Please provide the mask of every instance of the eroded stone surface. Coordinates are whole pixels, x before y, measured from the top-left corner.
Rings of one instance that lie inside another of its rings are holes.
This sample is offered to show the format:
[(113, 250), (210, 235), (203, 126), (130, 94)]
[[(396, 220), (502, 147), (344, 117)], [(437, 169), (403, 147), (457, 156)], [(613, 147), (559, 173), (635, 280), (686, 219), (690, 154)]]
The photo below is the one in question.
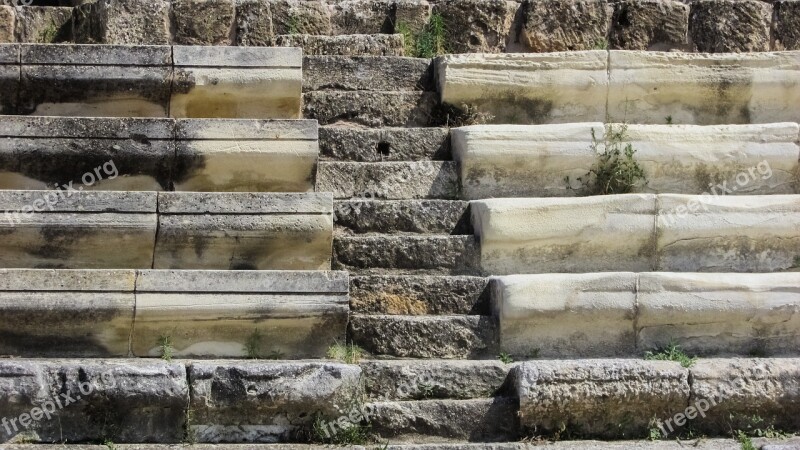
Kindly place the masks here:
[(108, 0), (84, 4), (78, 7), (75, 12), (74, 38), (76, 43), (93, 43), (131, 45), (168, 45), (172, 43), (170, 13), (171, 2), (167, 0)]
[(179, 0), (172, 2), (172, 12), (174, 23), (174, 43), (184, 45), (231, 45), (233, 40), (235, 0)]
[(444, 0), (434, 4), (432, 13), (441, 15), (444, 22), (446, 49), (448, 53), (468, 53), (472, 52), (495, 53), (504, 51), (508, 40), (514, 18), (518, 8), (518, 3), (513, 1), (497, 0)]
[(400, 275), (401, 276), (389, 275), (385, 276), (360, 276), (351, 278), (350, 306), (353, 312), (368, 314), (403, 315), (438, 315), (457, 314), (490, 315), (489, 304), (488, 280), (482, 277), (456, 276)]
[(433, 116), (437, 101), (435, 93), (431, 92), (403, 91), (317, 91), (303, 94), (303, 114), (305, 118), (318, 120), (321, 125), (336, 124), (335, 123), (364, 125), (370, 127), (407, 127), (426, 126), (434, 121)]
[(403, 37), (398, 34), (354, 35), (322, 36), (305, 34), (278, 35), (268, 41), (267, 45), (283, 47), (302, 47), (304, 55), (335, 55), (356, 56), (363, 55), (386, 56), (404, 56)]
[(308, 56), (304, 58), (303, 71), (303, 88), (304, 92), (319, 90), (362, 90), (385, 91), (434, 91), (431, 60), (420, 58), (361, 56), (357, 57), (337, 56)]
[[(770, 26), (772, 18), (773, 7), (769, 3), (753, 0), (730, 1), (718, 0), (699, 0), (691, 3), (690, 30), (692, 41), (699, 52), (749, 52), (768, 51), (770, 47)], [(726, 20), (719, 20), (722, 16)]]
[(331, 12), (332, 34), (340, 35), (373, 34), (391, 32), (393, 27), (391, 16), (394, 2), (389, 0), (345, 0), (328, 4)]
[(525, 19), (519, 37), (526, 50), (532, 52), (544, 52), (590, 50), (607, 47), (607, 38), (612, 12), (612, 6), (604, 1), (600, 0), (581, 0), (573, 1), (551, 0), (524, 1), (522, 8)]
[(332, 192), (335, 199), (361, 199), (365, 200), (384, 199), (390, 200), (405, 199), (454, 199), (458, 197), (458, 177), (455, 163), (451, 161), (416, 161), (408, 162), (357, 163), (351, 162), (319, 162), (315, 189), (319, 192)]
[(396, 161), (445, 160), (450, 160), (450, 147), (449, 130), (445, 128), (387, 128), (375, 129), (332, 126), (320, 127), (319, 134), (321, 157), (329, 160), (367, 162)]
[(470, 236), (339, 236), (334, 239), (334, 257), (333, 268), (365, 274), (369, 273), (380, 274), (389, 270), (396, 274), (436, 274), (471, 275), (480, 273), (479, 264), (480, 250), (474, 237)]
[(774, 1), (775, 14), (773, 24), (774, 50), (800, 50), (800, 2), (793, 0)]
[(335, 223), (340, 233), (362, 234), (367, 233), (388, 233), (447, 234), (471, 234), (468, 211), (468, 203), (459, 201), (441, 200), (357, 200), (336, 201), (334, 207)]
[(43, 7), (32, 6), (17, 9), (17, 31), (18, 42), (35, 43), (58, 43), (70, 40), (72, 37), (72, 8), (64, 7)]
[(625, 0), (614, 4), (613, 20), (610, 32), (609, 44), (611, 48), (630, 50), (668, 51), (673, 50), (689, 50), (688, 33), (689, 5), (677, 1), (663, 0)]
[(0, 5), (0, 44), (5, 43), (11, 43), (16, 42), (16, 13), (14, 8), (10, 6)]

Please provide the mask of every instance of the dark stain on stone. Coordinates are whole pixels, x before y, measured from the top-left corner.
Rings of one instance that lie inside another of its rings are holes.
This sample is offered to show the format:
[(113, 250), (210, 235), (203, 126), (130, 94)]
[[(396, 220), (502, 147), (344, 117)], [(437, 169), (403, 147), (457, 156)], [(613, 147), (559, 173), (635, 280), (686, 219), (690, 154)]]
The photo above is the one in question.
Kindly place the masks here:
[(196, 81), (193, 72), (178, 68), (174, 68), (174, 75), (172, 85), (172, 94), (188, 94), (196, 85)]
[(206, 159), (204, 155), (192, 150), (183, 142), (178, 142), (175, 154), (175, 159), (172, 174), (172, 179), (174, 183), (181, 183), (187, 180), (197, 173), (203, 170), (206, 166)]
[[(27, 357), (113, 357), (104, 347), (100, 345), (90, 336), (66, 336), (62, 333), (56, 333), (52, 335), (39, 335), (25, 332), (21, 326), (15, 331), (0, 331), (0, 354)], [(25, 314), (9, 314), (5, 310), (2, 317), (10, 323), (19, 323), (29, 317), (29, 311)], [(43, 324), (47, 323), (45, 319), (37, 318), (36, 323), (30, 325), (37, 332), (41, 332)]]

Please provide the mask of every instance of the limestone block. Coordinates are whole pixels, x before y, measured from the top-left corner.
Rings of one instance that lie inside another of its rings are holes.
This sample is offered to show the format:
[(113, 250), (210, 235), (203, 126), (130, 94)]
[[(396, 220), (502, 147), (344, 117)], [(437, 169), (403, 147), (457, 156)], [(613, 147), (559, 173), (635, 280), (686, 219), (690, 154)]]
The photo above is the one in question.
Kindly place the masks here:
[[(163, 443), (178, 443), (182, 441), (186, 406), (190, 400), (186, 369), (183, 363), (170, 363), (163, 361), (125, 360), (18, 360), (0, 360), (0, 390), (5, 393), (0, 399), (0, 410), (9, 420), (9, 427), (0, 427), (0, 442), (25, 439), (37, 443), (103, 441), (121, 443), (158, 442)], [(30, 428), (25, 431), (18, 420), (13, 427), (10, 421), (25, 414)], [(52, 411), (48, 417), (42, 410)]]
[(520, 5), (515, 1), (495, 0), (445, 0), (434, 3), (433, 14), (440, 14), (444, 22), (446, 50), (449, 53), (477, 53), (485, 52), (496, 53), (505, 51), (515, 16)]
[[(17, 114), (17, 104), (20, 79), (19, 54), (19, 46), (14, 44), (6, 44), (0, 43), (0, 115)], [(0, 7), (0, 16), (3, 11), (3, 7)]]
[(706, 125), (787, 122), (799, 122), (800, 116), (800, 52), (729, 54), (707, 54), (610, 51), (610, 82), (608, 102), (609, 116), (612, 121), (638, 123), (663, 124), (669, 117), (673, 123)]
[(17, 8), (17, 26), (18, 42), (35, 43), (43, 43), (43, 44), (64, 42), (71, 39), (72, 31), (72, 8), (68, 7), (44, 7), (30, 6), (32, 7)]
[(429, 21), (432, 11), (431, 1), (423, 0), (394, 0), (393, 5), (394, 9), (392, 18), (394, 27), (393, 31), (398, 33), (400, 25), (404, 26), (413, 33), (419, 33)]
[(565, 427), (580, 435), (604, 438), (646, 436), (652, 418), (668, 418), (685, 409), (689, 400), (690, 388), (688, 380), (689, 371), (675, 362), (607, 359), (601, 360), (523, 362), (512, 370), (515, 389), (520, 401), (520, 418), (523, 429), (544, 432), (557, 432)]
[(129, 354), (129, 339), (133, 324), (135, 271), (131, 270), (90, 270), (0, 269), (0, 350), (0, 354), (33, 357), (123, 357)]
[(606, 101), (608, 86), (608, 53), (604, 51), (580, 51), (571, 52), (536, 54), (472, 55), (448, 55), (437, 59), (436, 68), (437, 80), (442, 101), (454, 105), (472, 105), (494, 117), (491, 123), (510, 124), (539, 124), (604, 121), (606, 117)]
[(296, 440), (297, 433), (311, 428), (315, 417), (322, 417), (332, 421), (350, 414), (353, 400), (364, 394), (360, 385), (361, 370), (358, 366), (326, 362), (269, 362), (239, 361), (235, 362), (194, 362), (188, 366), (189, 378), (192, 394), (189, 407), (193, 412), (193, 420), (188, 426), (189, 436), (198, 442), (266, 442), (270, 443)]
[(14, 7), (0, 5), (0, 44), (16, 42), (16, 11)]
[(667, 51), (674, 50), (690, 50), (688, 36), (689, 5), (678, 1), (664, 0), (625, 0), (614, 4), (614, 11), (610, 33), (610, 48), (630, 50)]
[(436, 118), (434, 116), (438, 104), (435, 92), (405, 91), (337, 91), (316, 91), (303, 94), (303, 116), (308, 119), (317, 119), (321, 125), (334, 124), (364, 126), (373, 128), (388, 127), (423, 127), (434, 124)]
[(145, 271), (140, 273), (137, 282), (135, 330), (133, 334), (132, 351), (137, 356), (161, 356), (164, 352), (162, 339), (169, 338), (174, 355), (182, 357), (241, 357), (288, 359), (325, 357), (328, 348), (336, 342), (345, 342), (348, 313), (348, 276), (345, 272), (257, 271), (181, 271)]
[(238, 46), (269, 46), (273, 34), (273, 28), (271, 18), (270, 2), (267, 0), (235, 0), (235, 44)]
[(535, 52), (574, 51), (606, 48), (608, 32), (612, 14), (612, 6), (602, 0), (577, 0), (573, 1), (557, 0), (524, 1), (522, 8), (524, 20), (520, 31), (519, 38), (526, 51)]
[(637, 278), (635, 273), (616, 272), (605, 273), (518, 275), (492, 278), (492, 301), (494, 317), (498, 318), (500, 331), (500, 348), (504, 351), (528, 360), (532, 354), (548, 358), (577, 357), (627, 356), (636, 353), (634, 332)]
[[(152, 191), (168, 189), (174, 160), (175, 148), (173, 143), (174, 121), (170, 119), (53, 117), (31, 116), (2, 116), (0, 120), (0, 189), (50, 189), (63, 186), (71, 180), (85, 190)], [(94, 180), (91, 185), (84, 182), (84, 175), (88, 181)]]
[(75, 13), (74, 38), (76, 43), (95, 43), (119, 45), (168, 45), (172, 43), (171, 22), (170, 18), (171, 10), (171, 0), (105, 0), (85, 4), (76, 8)]
[(711, 193), (715, 186), (724, 182), (738, 188), (730, 195), (763, 194), (785, 194), (800, 193), (798, 161), (800, 157), (800, 148), (797, 143), (800, 132), (797, 123), (779, 123), (775, 124), (698, 126), (692, 125), (629, 125), (626, 129), (625, 143), (631, 143), (636, 152), (635, 157), (646, 173), (647, 181), (645, 188), (647, 192), (696, 194)]
[(0, 224), (0, 234), (5, 236), (0, 245), (0, 267), (21, 268), (113, 269), (118, 268), (149, 268), (152, 264), (157, 222), (156, 213), (156, 192), (135, 192), (81, 191), (79, 186), (74, 186), (75, 191), (63, 190), (37, 191), (0, 191), (0, 210), (6, 210)]
[(171, 61), (171, 47), (147, 46), (143, 47), (75, 45), (50, 45), (26, 44), (21, 46), (21, 64), (20, 113), (53, 116), (130, 117), (166, 117), (170, 93)]
[(319, 90), (360, 90), (383, 91), (434, 91), (432, 67), (429, 59), (418, 58), (362, 56), (358, 57), (346, 56), (308, 56), (304, 58), (303, 77), (303, 90), (307, 92)]
[(404, 56), (404, 42), (401, 34), (349, 35), (326, 36), (303, 34), (291, 34), (289, 35), (278, 35), (268, 41), (266, 45), (278, 47), (301, 47), (304, 55), (328, 55), (361, 56), (367, 55), (380, 56)]
[(319, 129), (320, 150), (323, 158), (332, 160), (366, 162), (395, 161), (445, 160), (451, 160), (449, 130), (445, 128), (393, 128), (367, 129), (342, 126), (326, 126)]
[(316, 188), (317, 192), (332, 192), (336, 199), (360, 198), (365, 200), (384, 199), (454, 199), (458, 197), (458, 176), (456, 166), (452, 161), (415, 161), (411, 162), (362, 163), (344, 162), (320, 162), (317, 174)]
[(800, 360), (795, 358), (756, 359), (701, 359), (691, 368), (692, 376), (692, 395), (693, 403), (705, 406), (702, 402), (707, 402), (707, 417), (697, 420), (696, 429), (712, 433), (723, 433), (731, 429), (746, 429), (759, 425), (753, 422), (753, 418), (758, 418), (778, 429), (797, 429), (800, 423)]
[(702, 355), (723, 353), (746, 354), (795, 354), (800, 342), (800, 273), (762, 274), (724, 274), (642, 273), (639, 278), (638, 292), (637, 347), (643, 349), (661, 349), (674, 342), (689, 353)]
[(773, 9), (771, 4), (755, 0), (726, 1), (722, 0), (699, 0), (691, 3), (690, 28), (692, 41), (699, 52), (757, 52), (770, 50), (770, 25), (772, 21)]
[(659, 196), (657, 227), (658, 270), (684, 272), (767, 272), (785, 270), (796, 266), (800, 248), (800, 196), (792, 195), (748, 196), (693, 196), (664, 194)]
[(177, 193), (165, 192), (159, 194), (159, 229), (153, 269), (160, 269), (323, 270), (330, 270), (333, 220), (332, 215), (332, 198), (329, 194), (203, 193)]
[(339, 35), (369, 34), (388, 33), (393, 32), (393, 25), (391, 19), (391, 14), (394, 1), (390, 0), (346, 0), (334, 2), (329, 6), (331, 16), (332, 34)]
[(481, 244), (481, 266), (484, 272), (497, 275), (525, 273), (539, 273), (621, 271), (649, 271), (653, 269), (655, 253), (655, 226), (656, 196), (647, 194), (628, 194), (622, 195), (575, 198), (570, 199), (558, 198), (492, 199), (471, 202), (473, 226)]
[(177, 191), (291, 192), (305, 192), (314, 190), (314, 178), (319, 150), (317, 138), (317, 122), (309, 120), (244, 120), (222, 119), (180, 119), (177, 123), (176, 140), (177, 167), (173, 187)]
[(175, 70), (170, 107), (170, 116), (180, 118), (233, 118), (288, 119), (300, 118), (302, 57), (300, 49), (181, 46), (172, 46)]
[(356, 276), (351, 279), (350, 305), (352, 313), (396, 315), (490, 315), (488, 288), (488, 281), (485, 277), (424, 275), (388, 275)]
[(335, 223), (340, 234), (362, 234), (367, 233), (400, 234), (405, 233), (461, 235), (470, 234), (468, 210), (468, 202), (445, 200), (378, 200), (354, 199), (352, 200), (336, 201), (334, 205)]
[(334, 34), (331, 25), (331, 12), (327, 4), (321, 0), (267, 0), (269, 4), (271, 21), (274, 35), (281, 35), (294, 34), (327, 35)]
[(172, 13), (174, 21), (174, 43), (184, 45), (229, 45), (233, 44), (235, 12), (234, 0), (178, 0), (172, 2)]
[(597, 155), (592, 149), (592, 132), (601, 143), (606, 130), (602, 123), (568, 124), (526, 126), (520, 125), (480, 125), (451, 129), (453, 157), (459, 163), (462, 199), (478, 199), (494, 197), (547, 197), (576, 195), (581, 187), (576, 178), (585, 176), (597, 160)]
[(338, 236), (334, 241), (334, 267), (341, 270), (348, 270), (352, 273), (385, 273), (387, 269), (396, 274), (474, 275), (480, 271), (478, 261), (480, 254), (477, 242), (473, 236), (428, 235), (412, 236), (400, 235)]
[(775, 13), (773, 22), (774, 50), (800, 50), (800, 2), (793, 0), (780, 0), (773, 3)]

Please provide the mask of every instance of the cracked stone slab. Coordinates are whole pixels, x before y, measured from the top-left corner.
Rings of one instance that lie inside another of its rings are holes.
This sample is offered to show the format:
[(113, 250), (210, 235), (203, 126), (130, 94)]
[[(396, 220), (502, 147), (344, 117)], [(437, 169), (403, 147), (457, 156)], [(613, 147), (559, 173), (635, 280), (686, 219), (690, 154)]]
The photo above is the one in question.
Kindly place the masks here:
[(330, 194), (320, 193), (292, 194), (258, 193), (181, 193), (160, 192), (158, 239), (153, 264), (155, 269), (286, 270), (329, 270), (331, 261), (331, 243), (333, 231), (332, 202)]
[(385, 275), (381, 276), (356, 276), (351, 279), (351, 297), (350, 306), (353, 313), (396, 315), (490, 315), (488, 280), (482, 277), (464, 276), (405, 275)]
[(405, 161), (438, 160), (451, 160), (449, 130), (445, 128), (383, 128), (375, 129), (340, 126), (325, 126), (319, 128), (319, 135), (321, 155), (323, 159), (337, 161), (370, 162)]
[(185, 357), (279, 358), (288, 359), (325, 357), (328, 348), (335, 343), (345, 341), (348, 316), (348, 275), (342, 272), (278, 271), (172, 271), (140, 271), (137, 282), (135, 326), (132, 338), (132, 351), (135, 356), (157, 357), (163, 354), (160, 338), (169, 337), (174, 356)]

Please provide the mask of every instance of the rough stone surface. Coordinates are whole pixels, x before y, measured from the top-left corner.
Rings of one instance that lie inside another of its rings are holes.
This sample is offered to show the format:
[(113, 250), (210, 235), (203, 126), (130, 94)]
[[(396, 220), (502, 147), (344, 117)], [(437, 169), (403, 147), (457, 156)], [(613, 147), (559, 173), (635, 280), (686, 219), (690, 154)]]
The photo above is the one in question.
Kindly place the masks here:
[(392, 8), (394, 2), (389, 0), (345, 0), (330, 3), (332, 34), (339, 35), (366, 34), (374, 34), (391, 32), (393, 28), (391, 17)]
[(616, 438), (646, 436), (653, 418), (667, 418), (685, 410), (690, 396), (689, 370), (682, 368), (678, 363), (661, 361), (619, 360), (606, 360), (554, 361), (527, 362), (516, 367), (513, 372), (515, 389), (519, 397), (521, 425), (524, 430), (542, 433), (567, 432), (586, 437)]
[(396, 161), (444, 160), (451, 160), (449, 130), (445, 128), (392, 128), (368, 129), (349, 127), (327, 126), (319, 128), (319, 141), (321, 157), (328, 160), (367, 162)]
[(364, 56), (358, 57), (336, 56), (308, 56), (304, 58), (303, 75), (303, 91), (307, 92), (319, 90), (362, 90), (385, 91), (434, 91), (432, 64), (429, 59), (417, 58)]
[(677, 1), (663, 0), (625, 0), (614, 4), (613, 20), (610, 32), (609, 44), (610, 48), (629, 50), (666, 51), (675, 50), (690, 50), (688, 38), (689, 5)]
[(399, 23), (405, 26), (413, 33), (419, 33), (429, 21), (432, 10), (431, 2), (424, 0), (394, 0), (393, 22), (394, 30), (396, 33)]
[[(17, 13), (17, 42), (34, 43), (58, 43), (70, 40), (72, 37), (72, 8), (60, 7), (32, 7), (18, 8)], [(0, 43), (4, 40), (0, 37)]]
[[(398, 34), (357, 35), (322, 36), (303, 34), (276, 36), (268, 41), (266, 45), (285, 47), (302, 47), (304, 55), (329, 55), (362, 56), (366, 55), (379, 56), (404, 56), (403, 37)], [(262, 45), (255, 43), (248, 43), (248, 45)]]
[(168, 0), (104, 0), (79, 6), (74, 13), (74, 38), (76, 43), (94, 43), (128, 45), (170, 45), (172, 40), (171, 32), (170, 7), (172, 3)]
[(369, 398), (382, 401), (397, 400), (460, 399), (485, 399), (499, 394), (504, 386), (511, 367), (499, 361), (473, 361), (443, 360), (417, 361), (411, 360), (391, 361), (371, 360), (360, 363), (365, 382), (366, 392)]
[(395, 274), (416, 274), (471, 275), (480, 273), (479, 264), (480, 250), (475, 238), (471, 236), (341, 236), (334, 239), (334, 258), (333, 267), (338, 270), (349, 270), (353, 273), (370, 274), (383, 274), (388, 270)]
[(174, 43), (184, 45), (232, 45), (233, 37), (235, 13), (234, 0), (178, 0), (172, 2), (172, 12), (174, 23)]
[(469, 222), (468, 203), (459, 201), (439, 200), (400, 200), (396, 201), (370, 200), (358, 200), (336, 201), (334, 207), (335, 223), (340, 234), (388, 233), (445, 234), (472, 234)]
[(589, 50), (607, 47), (607, 38), (612, 12), (612, 6), (602, 0), (577, 0), (573, 1), (555, 0), (526, 0), (522, 6), (523, 14), (525, 18), (519, 37), (526, 51), (533, 52), (545, 52)]
[(692, 40), (698, 52), (747, 52), (768, 51), (770, 47), (770, 27), (773, 9), (771, 4), (755, 0), (726, 1), (722, 0), (699, 0), (691, 3), (690, 24), (689, 28)]
[(797, 430), (800, 424), (800, 362), (797, 358), (777, 359), (757, 359), (701, 359), (690, 369), (692, 374), (692, 397), (690, 403), (702, 406), (703, 400), (712, 406), (707, 408), (706, 418), (697, 418), (696, 428), (711, 433), (723, 433), (731, 429), (751, 429), (759, 427), (758, 423), (754, 423), (754, 418), (760, 418), (765, 424), (774, 424), (776, 429)]
[(519, 431), (516, 401), (510, 398), (497, 397), (490, 399), (458, 400), (433, 400), (421, 402), (382, 402), (369, 404), (373, 409), (372, 429), (380, 438), (407, 442), (412, 441), (437, 439), (455, 442), (482, 442), (507, 441), (516, 439)]
[(373, 355), (407, 358), (476, 359), (497, 355), (496, 332), (494, 321), (489, 317), (481, 316), (434, 316), (352, 315), (349, 334), (355, 343)]
[[(18, 96), (20, 80), (19, 53), (19, 49), (18, 45), (0, 44), (0, 114), (16, 114), (17, 110)], [(0, 15), (3, 11), (0, 7)]]
[(360, 276), (351, 278), (350, 304), (351, 310), (356, 313), (394, 315), (453, 315), (457, 314), (478, 315), (490, 315), (489, 304), (488, 280), (481, 277), (453, 276), (390, 276)]
[(16, 42), (16, 12), (13, 7), (0, 5), (0, 43), (11, 43)]
[(458, 177), (456, 165), (451, 161), (415, 161), (413, 162), (391, 162), (369, 163), (339, 162), (320, 162), (317, 169), (316, 191), (321, 192), (332, 192), (335, 199), (362, 199), (366, 201), (381, 199), (395, 200), (402, 199), (458, 199)]
[(269, 2), (270, 14), (274, 35), (302, 34), (317, 35), (328, 35), (332, 34), (330, 11), (326, 3), (321, 0), (266, 0)]
[(775, 14), (773, 24), (774, 50), (800, 50), (800, 1), (794, 0), (783, 0), (774, 2)]
[(274, 34), (272, 23), (270, 16), (271, 10), (269, 0), (235, 0), (235, 19), (234, 28), (235, 44), (238, 46), (268, 46)]
[(236, 443), (297, 441), (300, 433), (309, 432), (314, 419), (318, 415), (334, 420), (340, 416), (347, 415), (354, 399), (363, 394), (359, 381), (362, 372), (358, 366), (326, 362), (212, 362), (193, 362), (188, 368), (192, 397), (189, 406), (193, 413), (192, 421), (188, 426), (189, 436), (198, 442), (231, 442)]
[(406, 127), (425, 126), (434, 121), (433, 115), (437, 101), (436, 94), (432, 92), (400, 91), (317, 91), (303, 94), (303, 117), (310, 119), (317, 119), (321, 125), (340, 123), (348, 123), (373, 127)]
[(489, 53), (503, 52), (506, 47), (514, 18), (519, 4), (513, 1), (497, 0), (444, 0), (433, 4), (433, 14), (440, 14), (444, 20), (446, 49), (448, 53), (468, 53), (472, 52)]
[[(26, 431), (0, 427), (0, 442), (7, 442), (12, 438), (44, 443), (97, 441), (178, 443), (182, 440), (186, 406), (190, 400), (184, 364), (159, 361), (129, 360), (0, 360), (0, 390), (11, 395), (0, 397), (0, 410), (10, 419), (26, 415), (31, 427)], [(51, 410), (50, 417), (42, 416), (42, 409)], [(38, 415), (40, 420), (30, 420)]]

